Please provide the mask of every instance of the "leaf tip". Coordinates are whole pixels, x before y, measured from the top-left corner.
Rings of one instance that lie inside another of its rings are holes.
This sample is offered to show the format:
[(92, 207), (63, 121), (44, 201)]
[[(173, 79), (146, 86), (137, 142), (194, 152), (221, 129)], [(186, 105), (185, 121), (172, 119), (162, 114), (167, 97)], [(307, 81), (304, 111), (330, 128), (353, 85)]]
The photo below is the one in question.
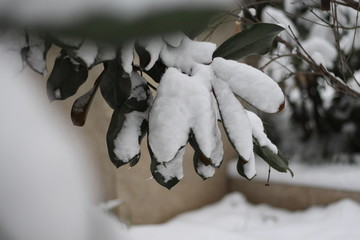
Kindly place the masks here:
[(285, 107), (286, 103), (285, 105), (285, 101), (283, 101), (283, 102), (280, 106), (279, 105), (278, 112), (282, 111)]

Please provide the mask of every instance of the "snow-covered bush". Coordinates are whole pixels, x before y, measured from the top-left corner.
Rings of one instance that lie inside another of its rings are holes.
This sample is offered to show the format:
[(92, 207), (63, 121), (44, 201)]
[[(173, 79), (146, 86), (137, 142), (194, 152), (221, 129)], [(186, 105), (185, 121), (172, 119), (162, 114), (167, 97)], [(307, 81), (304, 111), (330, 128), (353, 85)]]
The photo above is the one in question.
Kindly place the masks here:
[[(358, 123), (359, 107), (359, 79), (356, 73), (360, 67), (359, 55), (360, 51), (360, 41), (358, 28), (359, 24), (359, 7), (351, 1), (299, 1), (287, 0), (275, 7), (270, 4), (260, 6), (255, 2), (243, 8), (247, 13), (247, 7), (257, 7), (257, 14), (251, 16), (244, 20), (255, 22), (259, 21), (282, 25), (285, 29), (277, 39), (277, 45), (272, 49), (270, 54), (262, 58), (259, 62), (259, 68), (275, 79), (283, 88), (288, 101), (291, 119), (301, 127), (302, 131), (291, 129), (286, 130), (296, 134), (300, 134), (299, 139), (306, 140), (303, 144), (299, 141), (289, 144), (285, 137), (283, 143), (289, 147), (288, 152), (299, 153), (306, 161), (328, 160), (344, 153), (360, 153), (360, 147), (354, 135), (360, 131), (360, 127)], [(301, 150), (300, 144), (305, 146), (306, 151)], [(291, 121), (287, 117), (285, 121)], [(278, 129), (284, 129), (283, 125)], [(289, 136), (289, 132), (283, 135)]]
[[(67, 27), (63, 25), (49, 29), (47, 25), (38, 28), (5, 26), (2, 29), (0, 42), (18, 61), (20, 71), (22, 67), (22, 58), (34, 71), (46, 75), (46, 53), (53, 44), (60, 47), (61, 51), (47, 80), (47, 90), (50, 100), (63, 100), (74, 95), (87, 79), (89, 70), (96, 65), (102, 64), (104, 68), (93, 87), (74, 102), (71, 112), (72, 122), (80, 127), (85, 124), (87, 114), (94, 96), (99, 89), (106, 102), (114, 111), (107, 135), (107, 142), (110, 159), (117, 168), (125, 164), (135, 165), (140, 160), (140, 145), (144, 136), (148, 133), (148, 146), (152, 160), (151, 171), (157, 182), (168, 188), (174, 186), (183, 176), (182, 164), (185, 145), (189, 142), (195, 151), (193, 160), (196, 172), (204, 179), (211, 177), (222, 163), (223, 157), (223, 149), (218, 121), (222, 122), (228, 137), (239, 155), (238, 172), (249, 180), (256, 175), (254, 150), (275, 169), (284, 172), (289, 170), (287, 160), (280, 155), (276, 146), (267, 138), (260, 118), (254, 113), (245, 109), (239, 98), (263, 112), (275, 113), (283, 109), (285, 100), (282, 91), (276, 82), (264, 73), (248, 65), (234, 61), (250, 54), (263, 54), (268, 51), (274, 38), (283, 28), (275, 24), (256, 24), (230, 38), (217, 48), (213, 43), (194, 40), (214, 10), (203, 11), (199, 13), (193, 10), (183, 9), (178, 12), (170, 11), (125, 22), (115, 18), (105, 19), (91, 18)], [(184, 15), (199, 20), (190, 26), (184, 19)], [(164, 27), (158, 25), (159, 20), (163, 20)], [(139, 65), (134, 61), (137, 55), (139, 59)]]

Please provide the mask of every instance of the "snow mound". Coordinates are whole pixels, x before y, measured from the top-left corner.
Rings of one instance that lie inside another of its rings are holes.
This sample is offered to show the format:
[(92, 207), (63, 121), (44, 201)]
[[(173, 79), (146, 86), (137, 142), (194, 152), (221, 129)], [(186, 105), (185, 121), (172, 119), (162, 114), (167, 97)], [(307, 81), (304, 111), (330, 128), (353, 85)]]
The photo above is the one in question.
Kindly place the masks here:
[(313, 207), (304, 211), (292, 212), (274, 208), (266, 205), (253, 205), (247, 202), (243, 196), (239, 193), (230, 193), (217, 203), (202, 208), (191, 212), (185, 213), (164, 224), (156, 225), (133, 226), (129, 231), (129, 235), (134, 239), (142, 239), (145, 235), (148, 240), (166, 240), (170, 238), (174, 240), (186, 239), (191, 240), (203, 239), (212, 240), (224, 239), (231, 240), (251, 240), (285, 239), (300, 240), (306, 239), (311, 240), (346, 239), (359, 239), (360, 235), (360, 231), (357, 220), (360, 216), (360, 204), (351, 200), (343, 200), (325, 207)]

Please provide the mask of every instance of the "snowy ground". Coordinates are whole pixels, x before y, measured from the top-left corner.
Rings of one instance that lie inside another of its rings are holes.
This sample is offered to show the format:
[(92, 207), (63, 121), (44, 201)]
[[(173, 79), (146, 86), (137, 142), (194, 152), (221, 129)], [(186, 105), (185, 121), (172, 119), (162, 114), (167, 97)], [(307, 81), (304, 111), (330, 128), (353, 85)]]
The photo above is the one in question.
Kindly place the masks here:
[(336, 239), (356, 240), (360, 239), (360, 229), (358, 225), (360, 217), (360, 204), (351, 200), (343, 200), (325, 207), (313, 207), (304, 211), (292, 212), (273, 208), (266, 205), (253, 205), (247, 202), (243, 196), (239, 193), (231, 193), (226, 196), (219, 202), (191, 212), (185, 213), (164, 224), (154, 225), (132, 226), (128, 232), (130, 239), (165, 240), (181, 240), (185, 239), (190, 240), (200, 239), (213, 240), (225, 239), (228, 240), (237, 239), (247, 240), (278, 239), (325, 240)]
[[(306, 165), (302, 163), (290, 161), (290, 167), (295, 174), (293, 178), (289, 173), (281, 173), (274, 170), (271, 171), (270, 183), (276, 183), (291, 184), (295, 185), (316, 187), (330, 189), (342, 190), (360, 192), (360, 164), (357, 160), (357, 164), (330, 163), (319, 165)], [(263, 160), (256, 158), (256, 165), (257, 175), (253, 180), (266, 181), (268, 174), (268, 169), (269, 167)], [(241, 178), (236, 170), (236, 161), (232, 161), (228, 166), (228, 174), (232, 177), (237, 178)]]

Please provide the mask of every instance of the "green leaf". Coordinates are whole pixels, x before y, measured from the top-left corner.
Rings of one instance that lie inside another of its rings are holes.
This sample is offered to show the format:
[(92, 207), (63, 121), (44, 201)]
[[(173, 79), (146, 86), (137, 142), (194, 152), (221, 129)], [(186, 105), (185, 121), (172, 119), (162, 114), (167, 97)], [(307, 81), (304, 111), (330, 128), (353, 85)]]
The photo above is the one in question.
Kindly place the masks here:
[(254, 139), (254, 150), (256, 154), (268, 163), (271, 167), (280, 172), (285, 172), (289, 171), (292, 177), (295, 175), (289, 167), (289, 164), (287, 159), (279, 152), (278, 154), (274, 154), (268, 147), (260, 146), (257, 140)]
[(279, 26), (280, 25), (265, 23), (256, 23), (250, 27), (236, 34), (228, 39), (223, 43), (219, 46), (213, 54), (213, 58), (218, 57), (222, 57), (228, 59), (236, 60), (246, 56), (254, 54), (258, 54), (262, 55), (267, 53), (270, 49), (273, 41), (277, 34), (285, 29)]
[(66, 51), (67, 50), (62, 50), (59, 55), (55, 62), (54, 67), (48, 79), (47, 84), (47, 90), (48, 96), (50, 100), (63, 100), (75, 94), (80, 86), (87, 80), (88, 74), (88, 70), (86, 66), (79, 64), (74, 64), (71, 60)]
[(110, 107), (114, 109), (120, 109), (130, 96), (131, 90), (131, 82), (129, 74), (125, 72), (122, 66), (121, 61), (119, 56), (114, 60), (109, 61), (104, 64), (104, 73), (100, 81), (100, 88), (102, 95)]
[(71, 110), (71, 117), (72, 121), (75, 126), (82, 126), (85, 124), (87, 116), (88, 113), (93, 100), (97, 91), (98, 90), (101, 77), (101, 75), (100, 75), (94, 84), (94, 86), (86, 93), (77, 99), (74, 103)]

